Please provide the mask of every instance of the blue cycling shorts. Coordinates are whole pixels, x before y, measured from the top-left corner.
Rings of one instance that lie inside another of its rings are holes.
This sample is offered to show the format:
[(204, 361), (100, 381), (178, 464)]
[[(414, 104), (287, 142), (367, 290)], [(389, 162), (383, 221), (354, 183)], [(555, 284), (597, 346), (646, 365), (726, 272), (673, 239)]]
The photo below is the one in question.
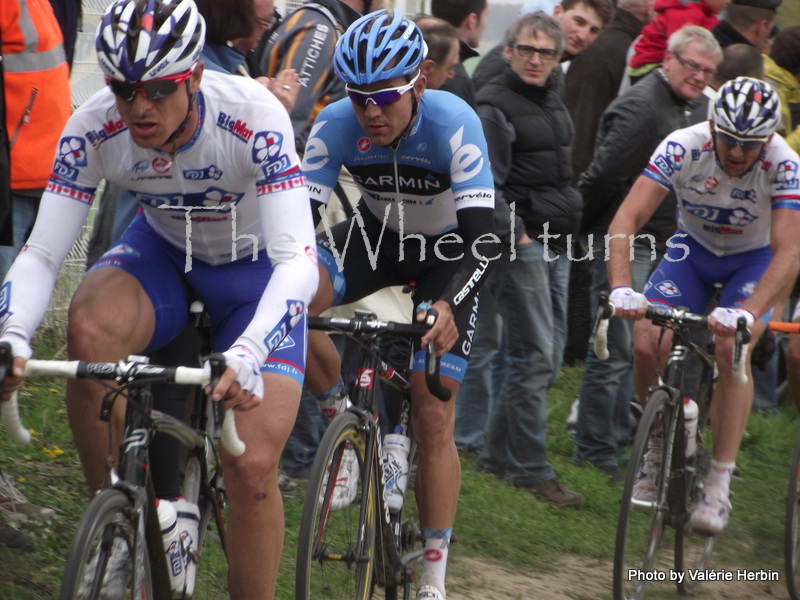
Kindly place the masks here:
[[(718, 257), (687, 235), (672, 238), (673, 247), (669, 247), (665, 255), (648, 280), (643, 292), (650, 302), (661, 303), (674, 307), (683, 307), (694, 313), (705, 314), (709, 300), (714, 296), (714, 283), (722, 283), (723, 287), (718, 306), (731, 308), (738, 307), (752, 294), (772, 258), (770, 246), (750, 251)], [(762, 318), (769, 320), (769, 313)]]
[[(214, 351), (220, 352), (228, 349), (245, 329), (252, 319), (273, 270), (265, 251), (261, 251), (255, 261), (245, 258), (227, 264), (212, 266), (194, 258), (190, 272), (184, 272), (186, 259), (185, 251), (169, 244), (148, 225), (143, 214), (136, 217), (120, 239), (96, 262), (90, 271), (110, 267), (120, 268), (136, 278), (150, 299), (155, 310), (155, 331), (145, 351), (158, 350), (181, 332), (190, 322), (189, 306), (194, 299), (202, 301), (210, 316), (212, 345)], [(288, 376), (302, 384), (304, 376), (307, 345), (307, 321), (304, 316), (262, 366), (262, 372), (274, 372)]]

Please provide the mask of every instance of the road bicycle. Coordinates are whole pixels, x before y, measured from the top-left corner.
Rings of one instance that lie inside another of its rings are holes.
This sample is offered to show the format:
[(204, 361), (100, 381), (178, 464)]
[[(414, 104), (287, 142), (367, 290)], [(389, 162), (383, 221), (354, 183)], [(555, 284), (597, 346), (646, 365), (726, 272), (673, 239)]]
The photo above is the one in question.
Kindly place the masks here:
[[(221, 464), (215, 443), (218, 438), (233, 455), (241, 455), (246, 449), (237, 434), (232, 412), (224, 413), (224, 405), (204, 393), (205, 386), (214, 386), (225, 369), (225, 361), (220, 353), (209, 356), (210, 369), (151, 365), (146, 357), (134, 356), (116, 363), (50, 360), (28, 360), (24, 375), (88, 379), (103, 383), (108, 389), (103, 399), (100, 419), (110, 424), (113, 404), (123, 398), (127, 402), (118, 468), (111, 467), (111, 486), (96, 493), (82, 516), (68, 554), (59, 599), (64, 600), (105, 600), (190, 598), (192, 593), (186, 588), (173, 594), (171, 590), (168, 559), (163, 545), (150, 469), (149, 445), (155, 432), (167, 433), (187, 448), (182, 461), (182, 496), (199, 508), (198, 538), (171, 559), (199, 562), (211, 519), (216, 525), (218, 538), (224, 550), (225, 533), (223, 511), (227, 503)], [(195, 400), (189, 424), (154, 409), (151, 388), (153, 383), (172, 383), (195, 386)], [(13, 440), (23, 443), (30, 439), (20, 420), (15, 394), (3, 407), (4, 424)], [(13, 359), (8, 344), (0, 346), (0, 376), (4, 378)], [(204, 569), (198, 569), (196, 588), (207, 598), (214, 585), (203, 581)], [(202, 334), (207, 334), (206, 315), (195, 304), (193, 308)]]
[[(411, 440), (408, 464), (413, 465), (416, 452), (410, 417), (410, 384), (407, 373), (396, 370), (381, 358), (379, 345), (381, 336), (404, 336), (410, 340), (424, 336), (435, 319), (435, 310), (429, 310), (427, 322), (410, 324), (380, 321), (371, 313), (358, 311), (353, 319), (325, 317), (309, 318), (309, 328), (346, 334), (355, 341), (360, 353), (357, 376), (351, 396), (352, 406), (335, 417), (328, 426), (319, 446), (311, 470), (303, 510), (298, 542), (295, 600), (344, 599), (368, 600), (378, 588), (382, 588), (385, 600), (410, 599), (413, 592), (414, 567), (422, 558), (419, 530), (406, 501), (399, 511), (390, 510), (387, 501), (387, 474), (382, 465), (382, 436), (378, 420), (378, 398), (376, 392), (379, 378), (403, 392), (398, 426)], [(355, 496), (344, 503), (333, 496), (344, 461), (351, 460), (354, 454), (357, 460), (360, 474)], [(429, 391), (442, 400), (450, 399), (450, 390), (440, 383), (437, 363), (432, 346), (427, 349), (425, 376)]]
[[(786, 502), (785, 531), (784, 542), (785, 576), (789, 595), (792, 600), (800, 600), (800, 524), (798, 512), (798, 505), (800, 501), (800, 460), (800, 433), (796, 441), (791, 465)], [(771, 331), (781, 332), (791, 334), (800, 334), (800, 323), (769, 322), (768, 327)]]
[[(656, 581), (674, 581), (680, 594), (688, 594), (698, 587), (709, 563), (716, 537), (693, 532), (689, 524), (691, 508), (700, 498), (704, 478), (710, 465), (710, 456), (704, 445), (711, 398), (718, 373), (714, 353), (713, 338), (705, 349), (690, 339), (690, 331), (695, 328), (707, 329), (707, 316), (695, 314), (677, 308), (649, 305), (645, 317), (664, 331), (671, 330), (674, 337), (657, 385), (649, 390), (646, 404), (632, 446), (620, 506), (615, 543), (613, 575), (614, 600), (638, 600), (644, 597), (649, 583)], [(649, 502), (633, 498), (634, 481), (642, 467), (651, 432), (659, 430), (664, 436), (655, 500)], [(690, 357), (700, 362), (699, 386), (692, 396), (699, 407), (694, 445), (687, 435), (684, 412), (685, 404), (684, 369)], [(739, 319), (734, 346), (734, 381), (746, 383), (746, 363), (750, 334), (744, 319)], [(614, 309), (604, 294), (600, 300), (594, 332), (595, 351), (601, 360), (608, 357), (605, 334)], [(674, 531), (673, 563), (657, 554), (664, 544), (667, 526)], [(685, 450), (692, 445), (696, 449), (689, 455)]]

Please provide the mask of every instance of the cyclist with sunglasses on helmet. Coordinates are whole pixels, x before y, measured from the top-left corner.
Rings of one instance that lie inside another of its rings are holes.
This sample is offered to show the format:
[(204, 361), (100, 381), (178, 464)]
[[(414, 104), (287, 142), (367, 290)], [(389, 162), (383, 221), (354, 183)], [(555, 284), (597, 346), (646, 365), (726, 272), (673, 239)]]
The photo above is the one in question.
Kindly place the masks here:
[[(757, 79), (740, 77), (723, 85), (717, 94), (710, 120), (669, 134), (656, 150), (642, 176), (637, 179), (609, 227), (611, 300), (618, 315), (634, 321), (635, 384), (640, 398), (645, 398), (648, 387), (656, 383), (658, 357), (665, 357), (671, 340), (669, 333), (660, 338), (661, 329), (643, 318), (647, 302), (685, 307), (696, 313), (703, 312), (713, 293), (713, 284), (724, 283), (718, 306), (710, 313), (709, 330), (717, 336), (716, 353), (719, 372), (710, 410), (713, 454), (701, 501), (694, 507), (689, 524), (697, 531), (715, 535), (725, 528), (730, 513), (729, 484), (753, 399), (753, 385), (748, 357), (746, 385), (734, 384), (732, 366), (733, 337), (739, 317), (744, 317), (752, 333), (751, 350), (764, 331), (773, 305), (787, 297), (797, 276), (800, 263), (800, 180), (798, 176), (799, 157), (775, 131), (780, 119), (780, 100), (768, 85)], [(666, 255), (649, 279), (642, 295), (631, 290), (630, 246), (634, 237), (670, 190), (676, 193), (678, 208), (678, 231), (668, 242)], [(642, 502), (655, 496), (658, 453), (652, 450), (661, 444), (658, 431), (652, 431), (645, 463), (634, 486), (634, 496)]]
[[(335, 72), (345, 83), (348, 97), (326, 107), (315, 120), (304, 152), (303, 171), (307, 178), (315, 218), (321, 217), (343, 165), (351, 174), (362, 195), (353, 218), (331, 227), (324, 219), (325, 231), (319, 235), (320, 287), (309, 313), (318, 314), (332, 305), (352, 302), (387, 286), (415, 283), (417, 301), (427, 301), (440, 314), (433, 328), (420, 340), (423, 345), (432, 340), (441, 359), (442, 381), (455, 396), (467, 364), (475, 322), (478, 291), (501, 249), (499, 239), (493, 235), (494, 189), (482, 127), (477, 115), (465, 102), (446, 92), (426, 90), (426, 79), (419, 69), (427, 51), (419, 28), (397, 9), (374, 12), (354, 22), (337, 43), (334, 59)], [(440, 402), (425, 387), (420, 353), (412, 377), (412, 424), (420, 453), (416, 488), (425, 552), (417, 598), (444, 600), (447, 557), (461, 480), (459, 459), (453, 439), (454, 401)], [(317, 394), (339, 384), (340, 360), (331, 342), (323, 332), (309, 331), (308, 386)], [(414, 318), (422, 321), (426, 311), (418, 310)]]
[[(210, 314), (214, 350), (224, 352), (228, 367), (212, 394), (236, 412), (238, 430), (248, 449), (240, 459), (221, 449), (230, 504), (227, 552), (231, 598), (273, 598), (284, 532), (282, 499), (277, 486), (277, 462), (292, 426), (300, 397), (305, 355), (305, 309), (318, 285), (316, 247), (307, 189), (300, 167), (289, 117), (276, 98), (257, 82), (210, 71), (199, 61), (206, 26), (193, 0), (117, 0), (108, 7), (98, 27), (95, 48), (108, 85), (83, 104), (69, 120), (60, 139), (53, 170), (31, 237), (11, 268), (2, 289), (0, 340), (12, 344), (15, 378), (8, 380), (3, 394), (20, 385), (24, 360), (31, 356), (30, 339), (43, 316), (61, 264), (79, 234), (102, 178), (127, 190), (140, 202), (141, 210), (120, 240), (97, 261), (75, 292), (69, 312), (68, 349), (71, 360), (114, 361), (160, 347), (186, 327), (191, 300), (202, 300)], [(67, 388), (68, 415), (90, 490), (95, 490), (108, 481), (103, 462), (109, 448), (108, 427), (99, 421), (102, 387), (85, 381), (74, 381)]]

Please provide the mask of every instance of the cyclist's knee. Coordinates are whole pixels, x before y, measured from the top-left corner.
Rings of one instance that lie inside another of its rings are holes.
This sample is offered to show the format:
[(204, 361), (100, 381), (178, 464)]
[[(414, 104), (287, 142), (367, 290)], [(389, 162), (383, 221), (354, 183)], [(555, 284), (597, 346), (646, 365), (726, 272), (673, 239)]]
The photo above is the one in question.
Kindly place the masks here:
[(317, 316), (333, 305), (333, 286), (330, 275), (327, 269), (320, 263), (319, 266), (319, 282), (317, 290), (309, 306), (309, 314), (312, 316)]
[(229, 494), (242, 498), (257, 501), (264, 499), (277, 488), (278, 454), (269, 452), (264, 449), (259, 450), (248, 445), (247, 451), (240, 457), (227, 460), (224, 468), (226, 484)]
[(425, 403), (421, 406), (416, 407), (413, 417), (413, 425), (416, 437), (420, 446), (424, 445), (423, 439), (432, 442), (447, 443), (453, 439), (454, 413), (451, 407), (453, 401), (443, 402), (433, 398), (433, 401)]

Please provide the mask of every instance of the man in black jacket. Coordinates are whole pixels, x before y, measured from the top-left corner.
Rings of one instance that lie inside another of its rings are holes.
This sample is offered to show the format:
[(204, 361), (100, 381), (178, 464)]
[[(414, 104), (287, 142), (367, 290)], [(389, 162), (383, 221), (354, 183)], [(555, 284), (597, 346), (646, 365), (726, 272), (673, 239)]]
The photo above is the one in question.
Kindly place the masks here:
[(475, 92), (472, 81), (463, 63), (469, 59), (479, 57), (478, 52), (474, 49), (478, 46), (487, 22), (488, 14), (487, 0), (431, 0), (431, 11), (432, 15), (447, 22), (459, 31), (460, 38), (459, 61), (455, 69), (455, 76), (446, 82), (441, 89), (452, 93), (458, 96), (474, 107), (475, 103)]
[(738, 43), (745, 43), (755, 47), (764, 54), (769, 54), (768, 40), (774, 27), (777, 10), (783, 0), (732, 0), (731, 4), (726, 8), (724, 17), (712, 31), (717, 40), (722, 48)]
[[(592, 162), (581, 176), (578, 186), (584, 201), (583, 232), (588, 235), (594, 251), (589, 263), (592, 275), (591, 300), (595, 306), (600, 292), (608, 289), (605, 256), (605, 236), (609, 225), (632, 183), (643, 172), (653, 151), (671, 131), (688, 126), (686, 112), (688, 103), (699, 97), (722, 58), (721, 49), (709, 31), (698, 26), (686, 26), (671, 35), (662, 67), (648, 75), (610, 105), (601, 118)], [(601, 362), (590, 347), (587, 352), (581, 390), (577, 425), (575, 462), (593, 464), (618, 482), (623, 481), (616, 461), (623, 456), (629, 430), (629, 406), (633, 395), (631, 326), (620, 319), (612, 319), (608, 331), (610, 359)], [(648, 234), (649, 240), (637, 240), (636, 257), (633, 265), (636, 289), (640, 290), (675, 229), (675, 198), (671, 193), (640, 233)]]
[(653, 17), (652, 0), (618, 0), (611, 22), (598, 36), (589, 52), (581, 52), (573, 58), (565, 77), (564, 100), (573, 122), (575, 134), (572, 150), (573, 184), (577, 181), (592, 159), (597, 126), (604, 111), (617, 96), (626, 68), (626, 55), (630, 46), (641, 30)]
[[(552, 89), (551, 76), (564, 49), (564, 37), (557, 20), (540, 12), (525, 14), (513, 22), (504, 35), (504, 54), (508, 64), (501, 74), (484, 86), (477, 95), (478, 113), (483, 121), (495, 183), (497, 223), (508, 230), (508, 212), (517, 213), (512, 232), (515, 243), (511, 256), (498, 259), (493, 282), (498, 311), (503, 319), (510, 366), (501, 391), (493, 403), (486, 443), (478, 464), (480, 469), (502, 476), (508, 483), (530, 491), (543, 500), (557, 506), (581, 506), (584, 496), (563, 487), (548, 460), (546, 448), (547, 391), (554, 381), (561, 359), (566, 332), (567, 285), (569, 277), (569, 259), (566, 253), (568, 236), (577, 232), (580, 220), (580, 197), (570, 184), (572, 123), (559, 94)], [(493, 317), (482, 310), (478, 321), (485, 320)], [(496, 226), (496, 233), (506, 240), (508, 234)]]

